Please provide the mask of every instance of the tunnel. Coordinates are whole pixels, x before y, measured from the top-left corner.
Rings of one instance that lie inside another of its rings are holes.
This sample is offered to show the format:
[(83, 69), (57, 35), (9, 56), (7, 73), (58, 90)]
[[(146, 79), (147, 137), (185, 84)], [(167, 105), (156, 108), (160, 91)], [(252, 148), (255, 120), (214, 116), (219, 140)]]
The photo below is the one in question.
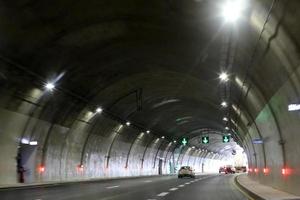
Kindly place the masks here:
[[(136, 181), (151, 178), (158, 181), (157, 186), (165, 184), (160, 179), (178, 181), (177, 174), (182, 166), (191, 166), (195, 173), (205, 177), (207, 182), (217, 177), (222, 180), (228, 177), (237, 180), (240, 175), (219, 175), (219, 167), (234, 163), (238, 155), (243, 158), (242, 166), (248, 171), (241, 176), (249, 182), (296, 196), (300, 194), (300, 113), (300, 1), (296, 0), (126, 0), (54, 0), (50, 1), (20, 0), (8, 1), (0, 0), (0, 199), (23, 199), (95, 199), (82, 196), (30, 198), (28, 186), (47, 189), (52, 183), (57, 185), (59, 192), (64, 193), (64, 184), (81, 184), (125, 180), (138, 187)], [(168, 198), (167, 194), (162, 192), (157, 198)], [(86, 191), (90, 191), (93, 185), (84, 185)], [(190, 196), (185, 199), (196, 199), (200, 196)], [(203, 190), (210, 200), (208, 189)], [(198, 177), (192, 184), (200, 184)], [(102, 199), (100, 190), (97, 199)], [(105, 193), (107, 199), (114, 198)], [(194, 193), (191, 187), (187, 193)], [(139, 196), (145, 199), (145, 193)], [(119, 199), (131, 199), (127, 196)]]

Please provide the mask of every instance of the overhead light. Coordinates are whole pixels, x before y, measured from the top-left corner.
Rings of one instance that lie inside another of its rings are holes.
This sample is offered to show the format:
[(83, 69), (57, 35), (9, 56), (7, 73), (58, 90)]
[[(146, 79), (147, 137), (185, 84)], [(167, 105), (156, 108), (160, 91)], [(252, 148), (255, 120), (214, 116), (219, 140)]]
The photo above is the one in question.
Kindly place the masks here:
[(228, 74), (224, 72), (222, 72), (219, 76), (220, 80), (224, 82), (228, 81), (229, 79), (228, 78)]
[(131, 123), (129, 121), (125, 123), (127, 124), (125, 125), (130, 126)]
[(100, 107), (98, 107), (96, 110), (97, 113), (100, 113), (104, 110)]
[(226, 122), (229, 120), (227, 119), (229, 118), (225, 117), (224, 116), (223, 121), (227, 121)]
[(228, 105), (226, 101), (223, 101), (221, 104), (222, 107), (227, 107)]
[(163, 139), (166, 137), (164, 136), (160, 137)]
[(226, 22), (230, 22), (232, 23), (236, 21), (241, 17), (242, 11), (243, 10), (245, 6), (244, 4), (244, 0), (228, 0), (225, 4), (222, 11), (222, 14)]
[(46, 84), (45, 87), (47, 90), (52, 91), (55, 87), (54, 83), (49, 82), (49, 83)]
[(172, 142), (176, 143), (178, 141), (175, 140)]
[(226, 130), (229, 130), (229, 127), (225, 127)]
[(195, 146), (193, 146), (192, 149), (195, 149)]
[(146, 133), (149, 134), (150, 132), (150, 130), (147, 130)]

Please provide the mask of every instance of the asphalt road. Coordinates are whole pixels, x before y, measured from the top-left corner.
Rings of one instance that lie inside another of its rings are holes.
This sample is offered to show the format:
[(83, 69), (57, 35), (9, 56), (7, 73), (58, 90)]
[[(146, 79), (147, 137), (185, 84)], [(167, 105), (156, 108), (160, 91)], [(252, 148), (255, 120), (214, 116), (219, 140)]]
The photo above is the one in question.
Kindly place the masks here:
[(18, 189), (0, 190), (0, 199), (3, 200), (65, 200), (142, 200), (221, 200), (246, 200), (247, 198), (234, 186), (233, 181), (234, 175), (204, 175), (198, 176), (194, 179), (179, 179), (175, 176), (169, 176), (145, 178), (130, 179), (112, 180), (88, 183), (80, 183), (55, 186), (26, 189)]

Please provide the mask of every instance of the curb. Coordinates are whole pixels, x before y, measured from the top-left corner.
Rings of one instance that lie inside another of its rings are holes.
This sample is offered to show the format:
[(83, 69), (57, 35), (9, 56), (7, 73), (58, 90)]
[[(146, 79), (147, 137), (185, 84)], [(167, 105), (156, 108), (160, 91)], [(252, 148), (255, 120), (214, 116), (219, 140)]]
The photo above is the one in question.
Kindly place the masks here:
[(248, 189), (238, 182), (237, 178), (239, 177), (237, 175), (234, 179), (235, 184), (244, 192), (255, 199), (256, 200), (267, 200), (263, 198), (252, 191)]
[(91, 183), (102, 182), (106, 182), (110, 181), (119, 180), (130, 179), (128, 180), (135, 179), (150, 178), (159, 177), (166, 176), (164, 177), (170, 176), (174, 176), (174, 174), (169, 174), (165, 175), (160, 175), (132, 176), (121, 177), (103, 178), (95, 179), (83, 180), (60, 182), (39, 183), (31, 185), (10, 186), (5, 186), (1, 187), (0, 185), (0, 191), (14, 190), (31, 189), (47, 187), (54, 187), (67, 185), (80, 184)]

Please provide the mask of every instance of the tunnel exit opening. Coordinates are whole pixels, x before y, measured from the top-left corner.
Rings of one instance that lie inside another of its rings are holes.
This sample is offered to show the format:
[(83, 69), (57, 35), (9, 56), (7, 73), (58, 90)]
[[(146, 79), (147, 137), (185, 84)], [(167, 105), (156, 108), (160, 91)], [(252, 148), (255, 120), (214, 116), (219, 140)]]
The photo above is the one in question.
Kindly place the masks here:
[(21, 144), (19, 148), (19, 150), (17, 158), (17, 168), (18, 182), (21, 183), (33, 183), (35, 180), (35, 168), (36, 160), (37, 146), (33, 145), (25, 144)]

